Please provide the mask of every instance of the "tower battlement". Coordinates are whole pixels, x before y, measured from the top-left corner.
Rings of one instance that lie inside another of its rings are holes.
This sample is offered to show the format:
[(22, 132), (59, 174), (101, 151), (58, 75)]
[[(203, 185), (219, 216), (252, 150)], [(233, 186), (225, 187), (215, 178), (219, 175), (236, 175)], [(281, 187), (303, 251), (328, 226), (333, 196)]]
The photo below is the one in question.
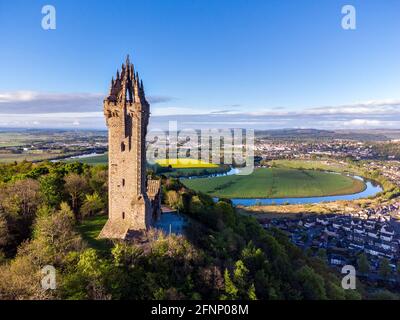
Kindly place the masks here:
[(145, 97), (143, 83), (139, 78), (139, 74), (134, 72), (134, 67), (128, 56), (121, 68), (121, 72), (117, 69), (116, 78), (112, 78), (109, 94), (103, 103), (105, 117), (108, 129), (109, 155), (109, 205), (109, 218), (100, 235), (101, 238), (125, 238), (130, 231), (138, 231), (148, 229), (159, 215), (160, 209), (160, 183), (156, 180), (148, 180), (146, 176), (146, 145), (145, 140), (150, 113), (150, 106)]

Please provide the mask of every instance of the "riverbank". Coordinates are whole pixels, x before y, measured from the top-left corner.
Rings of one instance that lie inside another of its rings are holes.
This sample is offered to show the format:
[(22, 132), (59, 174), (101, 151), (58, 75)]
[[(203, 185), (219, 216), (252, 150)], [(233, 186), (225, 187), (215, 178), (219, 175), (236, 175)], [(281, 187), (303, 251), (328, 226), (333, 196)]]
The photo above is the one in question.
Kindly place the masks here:
[(298, 214), (304, 215), (327, 214), (335, 214), (352, 213), (360, 211), (364, 207), (368, 207), (374, 203), (374, 199), (362, 199), (354, 201), (338, 201), (318, 203), (308, 204), (299, 204), (277, 205), (269, 205), (247, 206), (240, 205), (236, 206), (237, 211), (242, 214), (254, 216), (258, 219), (271, 218), (296, 218)]

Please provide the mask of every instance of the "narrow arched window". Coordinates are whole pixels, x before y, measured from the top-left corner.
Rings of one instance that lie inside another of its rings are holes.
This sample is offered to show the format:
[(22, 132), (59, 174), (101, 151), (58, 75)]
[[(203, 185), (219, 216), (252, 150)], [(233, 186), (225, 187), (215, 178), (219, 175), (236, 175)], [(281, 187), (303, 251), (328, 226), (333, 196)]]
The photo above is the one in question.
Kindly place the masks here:
[(122, 186), (125, 186), (125, 179), (122, 179)]
[(122, 219), (125, 219), (125, 212), (122, 212)]
[(122, 152), (125, 151), (125, 144), (123, 141), (121, 144), (121, 150)]

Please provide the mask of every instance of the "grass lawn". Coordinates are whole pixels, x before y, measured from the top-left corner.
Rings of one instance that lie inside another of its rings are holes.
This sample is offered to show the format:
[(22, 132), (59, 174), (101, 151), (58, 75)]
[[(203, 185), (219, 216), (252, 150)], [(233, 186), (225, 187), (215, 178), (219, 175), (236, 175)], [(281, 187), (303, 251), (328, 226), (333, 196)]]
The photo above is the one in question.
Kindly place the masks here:
[(102, 215), (100, 216), (96, 216), (83, 220), (79, 226), (78, 224), (78, 231), (81, 235), (83, 239), (87, 242), (89, 246), (99, 251), (105, 252), (109, 250), (110, 244), (109, 240), (103, 239), (96, 239), (108, 219), (108, 215)]
[(201, 178), (181, 181), (189, 188), (218, 197), (237, 198), (278, 198), (303, 197), (326, 196), (348, 194), (360, 192), (364, 190), (366, 186), (362, 181), (343, 175), (311, 170), (304, 170), (285, 168), (261, 168), (254, 171), (251, 175), (245, 176), (234, 175), (211, 178)]

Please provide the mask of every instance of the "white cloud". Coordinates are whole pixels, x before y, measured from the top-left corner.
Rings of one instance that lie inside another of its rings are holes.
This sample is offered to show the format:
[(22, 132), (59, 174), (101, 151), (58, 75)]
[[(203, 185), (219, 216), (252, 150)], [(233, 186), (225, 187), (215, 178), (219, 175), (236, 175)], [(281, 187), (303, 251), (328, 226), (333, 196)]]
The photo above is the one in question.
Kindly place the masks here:
[[(236, 106), (230, 109), (203, 107), (160, 107), (152, 105), (150, 125), (154, 127), (161, 126), (168, 126), (168, 121), (175, 120), (182, 126), (188, 125), (194, 128), (199, 127), (237, 127), (261, 129), (293, 128), (297, 127), (326, 129), (333, 128), (400, 128), (400, 100), (381, 100), (355, 103), (345, 105), (291, 109), (269, 107), (256, 109), (243, 106)], [(78, 126), (82, 128), (105, 128), (105, 122), (102, 110), (102, 104), (103, 94), (69, 93), (41, 93), (30, 91), (0, 92), (0, 126), (15, 127), (40, 127), (53, 128), (74, 127)], [(169, 101), (168, 97), (159, 96), (154, 98), (154, 101), (159, 103)]]
[(105, 122), (103, 112), (83, 112), (81, 113), (55, 113), (33, 114), (0, 114), (0, 127), (30, 127), (53, 128), (70, 128), (78, 126), (84, 128), (105, 128)]
[(35, 92), (31, 91), (17, 91), (15, 92), (6, 92), (0, 93), (0, 103), (8, 103), (24, 101), (31, 101), (35, 99), (39, 95)]
[(352, 119), (354, 120), (346, 121), (343, 124), (347, 126), (374, 126), (381, 125), (385, 123), (384, 121), (375, 120), (361, 119)]
[(333, 106), (319, 107), (309, 108), (304, 111), (307, 114), (313, 114), (317, 115), (324, 114), (365, 114), (363, 115), (372, 114), (385, 114), (400, 113), (400, 100), (382, 100), (380, 101), (370, 101), (338, 106)]
[[(106, 94), (102, 93), (52, 93), (29, 91), (14, 91), (10, 92), (0, 92), (0, 113), (6, 114), (11, 113), (23, 114), (32, 113), (55, 113), (88, 112), (93, 112), (102, 110), (103, 100)], [(149, 96), (147, 98), (151, 104), (156, 104), (166, 102), (173, 100), (174, 98), (166, 96)]]
[(173, 107), (163, 107), (161, 108), (157, 107), (153, 107), (155, 108), (151, 108), (151, 114), (154, 116), (161, 116), (182, 115), (191, 115), (204, 114), (208, 114), (209, 112), (203, 109), (203, 111), (202, 111), (197, 108), (193, 108)]
[(28, 91), (17, 91), (13, 92), (0, 92), (0, 113), (7, 114), (49, 113), (72, 112), (84, 112), (101, 110), (103, 94), (79, 93), (48, 93)]
[(400, 127), (400, 120), (382, 120), (362, 119), (354, 119), (349, 121), (345, 121), (342, 123), (344, 126), (351, 127), (356, 128), (354, 127), (365, 128), (387, 128), (391, 127), (392, 128), (396, 127)]

